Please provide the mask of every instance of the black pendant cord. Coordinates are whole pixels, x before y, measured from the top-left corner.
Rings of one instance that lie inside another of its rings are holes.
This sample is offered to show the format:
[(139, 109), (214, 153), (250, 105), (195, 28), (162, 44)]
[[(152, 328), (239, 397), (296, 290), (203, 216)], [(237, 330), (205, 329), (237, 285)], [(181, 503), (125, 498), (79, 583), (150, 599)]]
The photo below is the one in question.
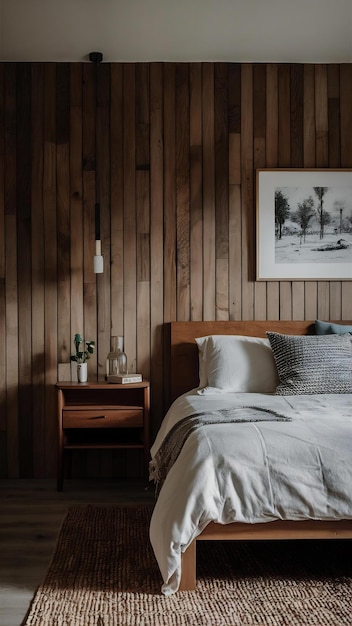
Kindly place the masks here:
[(101, 239), (100, 230), (100, 188), (98, 156), (98, 83), (98, 64), (103, 61), (103, 54), (100, 52), (91, 52), (89, 55), (89, 60), (95, 64), (95, 195), (96, 199), (95, 206), (95, 240), (98, 241)]
[(95, 207), (95, 239), (96, 241), (101, 239), (100, 234), (100, 203), (98, 202), (96, 202)]

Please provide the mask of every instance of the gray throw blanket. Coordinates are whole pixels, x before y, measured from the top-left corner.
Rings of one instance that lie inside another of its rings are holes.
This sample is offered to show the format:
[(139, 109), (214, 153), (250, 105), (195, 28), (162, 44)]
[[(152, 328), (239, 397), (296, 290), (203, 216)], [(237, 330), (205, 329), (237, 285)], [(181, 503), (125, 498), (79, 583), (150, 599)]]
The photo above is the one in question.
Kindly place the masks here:
[(221, 409), (209, 412), (203, 411), (192, 414), (182, 419), (173, 426), (167, 434), (156, 454), (149, 464), (149, 479), (155, 482), (156, 486), (156, 495), (158, 495), (168, 473), (178, 457), (186, 440), (194, 431), (203, 426), (214, 424), (229, 423), (240, 423), (266, 421), (291, 421), (291, 417), (266, 408), (253, 406), (238, 406), (226, 409)]

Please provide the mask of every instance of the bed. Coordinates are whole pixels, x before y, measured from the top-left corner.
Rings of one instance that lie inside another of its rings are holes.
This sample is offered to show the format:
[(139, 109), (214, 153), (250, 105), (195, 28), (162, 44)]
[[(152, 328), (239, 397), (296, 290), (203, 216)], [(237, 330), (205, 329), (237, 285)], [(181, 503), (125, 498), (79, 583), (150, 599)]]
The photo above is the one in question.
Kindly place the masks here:
[[(163, 579), (162, 593), (169, 595), (179, 590), (196, 589), (196, 545), (198, 541), (209, 540), (352, 539), (352, 342), (352, 322), (287, 321), (218, 322), (174, 322), (164, 325), (170, 376), (166, 386), (170, 405), (151, 449), (150, 479), (155, 481), (157, 497), (150, 525), (150, 539)], [(306, 363), (307, 356), (308, 369), (298, 373), (298, 381), (291, 375), (297, 361)]]

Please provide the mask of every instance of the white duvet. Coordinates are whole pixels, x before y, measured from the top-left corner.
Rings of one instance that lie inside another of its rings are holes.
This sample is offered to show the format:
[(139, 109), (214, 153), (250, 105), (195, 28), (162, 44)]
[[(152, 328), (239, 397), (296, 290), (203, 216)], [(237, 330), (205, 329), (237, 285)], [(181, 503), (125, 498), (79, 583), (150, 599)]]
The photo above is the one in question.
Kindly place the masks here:
[(201, 396), (194, 390), (177, 399), (167, 413), (151, 450), (153, 460), (166, 434), (178, 420), (197, 412), (240, 406), (254, 406), (274, 409), (278, 413), (287, 415), (292, 421), (268, 421), (244, 423), (207, 425), (198, 429), (188, 437), (176, 461), (169, 471), (156, 502), (150, 525), (150, 540), (164, 581), (162, 592), (168, 595), (178, 590), (181, 574), (181, 554), (211, 520), (223, 524), (236, 521), (248, 523), (262, 523), (278, 519), (300, 520), (305, 519), (352, 519), (352, 395), (277, 396), (266, 394), (229, 393)]

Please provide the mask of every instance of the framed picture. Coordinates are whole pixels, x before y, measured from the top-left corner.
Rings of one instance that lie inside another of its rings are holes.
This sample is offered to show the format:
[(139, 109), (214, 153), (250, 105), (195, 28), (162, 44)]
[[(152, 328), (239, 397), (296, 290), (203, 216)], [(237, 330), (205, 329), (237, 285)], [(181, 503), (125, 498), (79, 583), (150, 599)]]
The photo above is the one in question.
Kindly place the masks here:
[(257, 280), (352, 280), (352, 169), (334, 169), (265, 169), (257, 170), (256, 187), (257, 219)]

